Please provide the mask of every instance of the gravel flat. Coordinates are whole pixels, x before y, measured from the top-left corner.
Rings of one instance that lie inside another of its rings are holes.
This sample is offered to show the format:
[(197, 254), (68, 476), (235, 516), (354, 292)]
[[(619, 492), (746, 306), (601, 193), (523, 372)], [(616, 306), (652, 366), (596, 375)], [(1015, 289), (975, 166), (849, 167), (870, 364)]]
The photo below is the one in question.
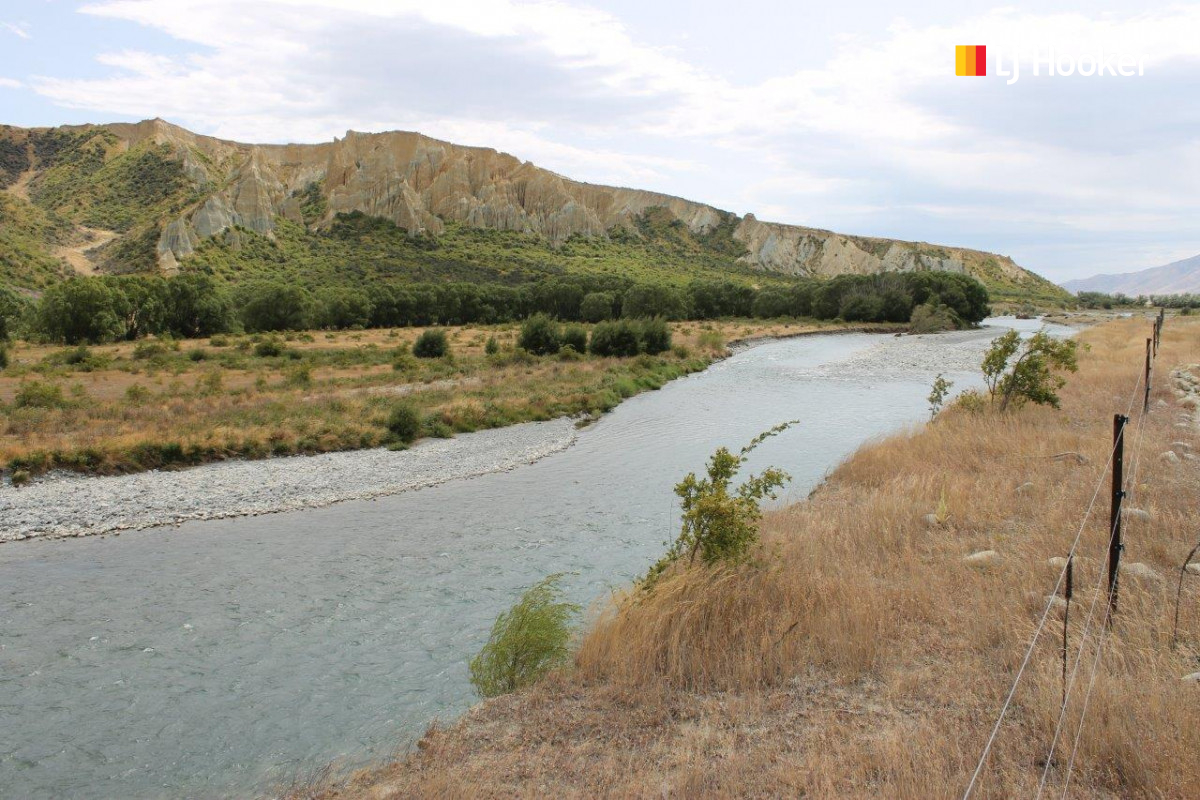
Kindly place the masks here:
[(406, 451), (377, 449), (249, 461), (228, 461), (177, 471), (163, 471), (111, 477), (91, 477), (68, 474), (51, 475), (25, 487), (0, 486), (0, 542), (42, 537), (84, 536), (198, 520), (262, 514), (324, 506), (347, 500), (368, 499), (439, 484), (447, 481), (513, 469), (569, 447), (577, 438), (573, 420), (564, 418), (460, 435), (452, 439), (425, 439)]

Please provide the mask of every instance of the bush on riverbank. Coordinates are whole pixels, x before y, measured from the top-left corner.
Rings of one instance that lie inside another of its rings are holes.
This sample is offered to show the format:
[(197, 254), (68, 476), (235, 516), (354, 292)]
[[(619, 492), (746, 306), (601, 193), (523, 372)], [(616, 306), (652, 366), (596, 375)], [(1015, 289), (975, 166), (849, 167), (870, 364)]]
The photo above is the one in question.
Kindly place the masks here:
[(579, 606), (565, 602), (560, 584), (562, 575), (554, 573), (528, 589), (510, 610), (499, 615), (483, 648), (469, 663), (470, 681), (481, 697), (492, 697), (512, 692), (536, 682), (552, 670), (566, 664), (569, 656), (570, 623), (580, 610)]

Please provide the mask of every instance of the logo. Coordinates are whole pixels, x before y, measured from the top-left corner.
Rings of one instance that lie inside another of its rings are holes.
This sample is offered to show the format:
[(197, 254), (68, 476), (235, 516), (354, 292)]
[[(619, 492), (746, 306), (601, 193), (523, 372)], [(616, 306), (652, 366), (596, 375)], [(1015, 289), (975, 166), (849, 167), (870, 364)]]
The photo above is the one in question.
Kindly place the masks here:
[(986, 45), (958, 45), (956, 49), (956, 75), (973, 77), (986, 76), (987, 72), (986, 61)]
[[(1139, 77), (1145, 75), (1145, 56), (1102, 50), (1078, 53), (1065, 52), (1054, 49), (1013, 50), (994, 48), (993, 60), (995, 74), (1006, 79), (1006, 85), (1012, 85), (1020, 80), (1022, 60), (1028, 65), (1028, 75), (1034, 78), (1079, 76), (1084, 77)], [(987, 75), (987, 47), (983, 45), (957, 45), (956, 50), (956, 76), (979, 77)]]

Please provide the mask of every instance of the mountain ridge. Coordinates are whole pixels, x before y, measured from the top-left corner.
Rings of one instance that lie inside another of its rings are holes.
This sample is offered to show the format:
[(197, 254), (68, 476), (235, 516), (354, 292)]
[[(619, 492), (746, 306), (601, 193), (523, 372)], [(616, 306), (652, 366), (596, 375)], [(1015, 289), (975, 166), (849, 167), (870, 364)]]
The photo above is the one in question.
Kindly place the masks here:
[(1165, 294), (1200, 293), (1200, 254), (1156, 267), (1125, 273), (1098, 274), (1086, 278), (1067, 281), (1062, 284), (1070, 292), (1095, 291), (1111, 294), (1121, 293), (1130, 296)]
[(114, 230), (116, 242), (85, 251), (103, 271), (159, 269), (170, 274), (189, 262), (207, 240), (237, 237), (240, 230), (272, 238), (285, 220), (314, 233), (328, 230), (341, 215), (359, 213), (388, 220), (411, 235), (440, 236), (450, 224), (538, 235), (554, 248), (575, 237), (610, 238), (615, 234), (638, 236), (638, 221), (658, 209), (693, 236), (721, 241), (731, 261), (742, 268), (781, 275), (814, 276), (919, 270), (965, 272), (980, 278), (994, 290), (1057, 295), (1057, 287), (1003, 256), (967, 248), (843, 234), (828, 230), (758, 220), (664, 193), (576, 181), (494, 149), (453, 144), (414, 132), (359, 133), (316, 144), (246, 144), (198, 134), (157, 118), (140, 122), (37, 128), (0, 127), (0, 189), (23, 181), (32, 203), (50, 215), (86, 228)]

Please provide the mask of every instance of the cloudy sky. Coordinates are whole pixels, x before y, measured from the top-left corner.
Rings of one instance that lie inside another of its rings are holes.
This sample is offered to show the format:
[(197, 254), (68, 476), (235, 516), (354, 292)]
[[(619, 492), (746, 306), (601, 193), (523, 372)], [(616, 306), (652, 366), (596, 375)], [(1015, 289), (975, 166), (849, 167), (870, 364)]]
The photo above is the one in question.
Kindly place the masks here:
[[(1056, 280), (1155, 265), (1200, 253), (1200, 4), (1095, 0), (1004, 4), (966, 0), (827, 2), (569, 0), (3, 0), (0, 4), (0, 122), (26, 126), (164, 118), (198, 132), (250, 142), (321, 141), (347, 131), (414, 130), (463, 144), (492, 146), (577, 179), (659, 190), (767, 219), (858, 233), (970, 246), (1001, 252)], [(1063, 62), (1124, 56), (1141, 59), (1143, 74), (1129, 77), (1031, 74), (1034, 60), (1053, 49)], [(954, 46), (987, 44), (989, 75), (981, 78), (955, 77)], [(1023, 58), (1020, 79), (1010, 85), (997, 72), (996, 52)]]

